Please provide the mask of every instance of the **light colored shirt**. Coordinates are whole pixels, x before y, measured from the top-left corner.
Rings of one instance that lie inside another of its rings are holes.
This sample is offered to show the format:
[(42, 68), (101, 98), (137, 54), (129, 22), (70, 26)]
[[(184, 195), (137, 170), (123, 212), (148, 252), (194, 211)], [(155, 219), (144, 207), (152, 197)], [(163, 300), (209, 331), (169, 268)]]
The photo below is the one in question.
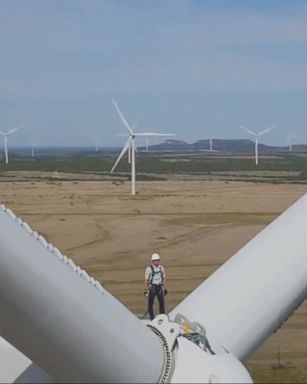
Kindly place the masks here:
[(148, 280), (149, 280), (149, 284), (156, 284), (158, 285), (163, 283), (164, 280), (165, 282), (166, 274), (165, 269), (162, 265), (156, 266), (152, 264), (154, 271), (155, 272), (152, 277), (152, 271), (151, 266), (148, 266), (145, 271), (145, 279)]

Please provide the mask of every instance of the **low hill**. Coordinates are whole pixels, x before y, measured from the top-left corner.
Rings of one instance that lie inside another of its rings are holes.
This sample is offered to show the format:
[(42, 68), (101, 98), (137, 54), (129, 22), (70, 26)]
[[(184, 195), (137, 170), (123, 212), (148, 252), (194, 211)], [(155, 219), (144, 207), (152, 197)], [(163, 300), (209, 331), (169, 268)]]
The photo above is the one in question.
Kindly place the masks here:
[[(202, 151), (210, 151), (210, 139), (201, 139), (192, 144), (190, 144), (182, 140), (168, 140), (170, 139), (164, 141), (160, 144), (149, 146), (149, 151), (160, 152), (170, 151), (174, 152), (191, 151), (189, 152)], [(212, 139), (212, 150), (227, 153), (254, 153), (255, 144), (254, 141), (246, 139)], [(258, 152), (264, 154), (286, 152), (290, 152), (289, 147), (287, 146), (272, 146), (259, 143), (258, 146)], [(307, 145), (292, 145), (292, 152), (299, 153), (307, 153)], [(141, 147), (140, 150), (145, 150), (145, 147)]]

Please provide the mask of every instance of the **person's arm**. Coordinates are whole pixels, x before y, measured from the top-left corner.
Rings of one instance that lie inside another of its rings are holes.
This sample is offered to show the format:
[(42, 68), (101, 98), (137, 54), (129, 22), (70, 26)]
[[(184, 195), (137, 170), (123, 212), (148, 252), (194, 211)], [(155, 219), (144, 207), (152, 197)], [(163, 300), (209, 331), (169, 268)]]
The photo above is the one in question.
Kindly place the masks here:
[(148, 289), (149, 285), (149, 281), (150, 271), (148, 270), (148, 266), (145, 271), (145, 289)]
[(166, 274), (165, 269), (163, 266), (162, 277), (163, 279), (162, 284), (165, 290), (166, 286)]

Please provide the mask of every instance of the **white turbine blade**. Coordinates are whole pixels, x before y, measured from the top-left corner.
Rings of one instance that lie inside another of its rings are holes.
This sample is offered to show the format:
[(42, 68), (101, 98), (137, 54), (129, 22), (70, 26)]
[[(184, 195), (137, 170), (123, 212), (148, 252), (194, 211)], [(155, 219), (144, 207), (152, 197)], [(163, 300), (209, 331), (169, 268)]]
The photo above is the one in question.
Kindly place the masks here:
[(176, 136), (176, 134), (166, 133), (162, 133), (146, 132), (142, 132), (138, 133), (134, 133), (134, 136)]
[(20, 352), (12, 345), (2, 338), (0, 338), (0, 347), (1, 369), (1, 373), (0, 382), (2, 383), (6, 382), (7, 383), (13, 383), (17, 381), (15, 381), (24, 371), (32, 363), (29, 359)]
[(138, 117), (135, 121), (132, 126), (132, 130), (136, 127), (140, 119), (140, 117)]
[(128, 130), (131, 135), (133, 135), (133, 132), (124, 116), (120, 110), (117, 104), (113, 99), (112, 102), (122, 121), (125, 126)]
[(130, 145), (130, 136), (126, 143), (117, 159), (112, 168), (110, 172), (113, 173), (113, 172), (117, 166), (123, 156), (128, 149)]
[(276, 127), (273, 126), (271, 127), (270, 127), (264, 130), (259, 132), (258, 135), (261, 135), (270, 131), (274, 129)]
[[(1, 272), (0, 285), (0, 297), (1, 309), (0, 324), (1, 336), (5, 337), (27, 356), (33, 356), (37, 365), (44, 368), (56, 382), (119, 383), (151, 383), (158, 382), (164, 366), (165, 354), (158, 338), (144, 325), (122, 304), (103, 288), (99, 288), (99, 283), (50, 244), (44, 245), (43, 238), (37, 240), (35, 233), (31, 236), (23, 227), (23, 222), (16, 219), (14, 213), (2, 206), (0, 206), (0, 268)], [(4, 372), (2, 365), (8, 363), (0, 357), (0, 373)], [(20, 380), (14, 382), (40, 383), (45, 381)], [(44, 289), (36, 289), (40, 281), (44, 281)], [(125, 333), (120, 331), (124, 325)], [(48, 316), (41, 315), (47, 312)]]
[(307, 283), (306, 277), (307, 269), (306, 249), (307, 245), (306, 231), (307, 193), (268, 226), (260, 232), (221, 267), (216, 271), (169, 313), (170, 319), (174, 319), (177, 314), (183, 314), (188, 318), (198, 322), (204, 326), (208, 336), (227, 349), (242, 361), (247, 359), (290, 315), (306, 297)]
[(1, 130), (0, 129), (0, 134), (4, 136), (6, 136), (6, 133)]
[(299, 137), (293, 134), (291, 134), (287, 136), (287, 142), (291, 144), (292, 143), (292, 139), (298, 138)]
[(255, 137), (258, 135), (249, 129), (243, 126), (241, 126), (239, 127), (248, 133)]
[(12, 129), (6, 133), (8, 134), (6, 135), (10, 135), (14, 133), (25, 126), (27, 124), (23, 124), (13, 129)]

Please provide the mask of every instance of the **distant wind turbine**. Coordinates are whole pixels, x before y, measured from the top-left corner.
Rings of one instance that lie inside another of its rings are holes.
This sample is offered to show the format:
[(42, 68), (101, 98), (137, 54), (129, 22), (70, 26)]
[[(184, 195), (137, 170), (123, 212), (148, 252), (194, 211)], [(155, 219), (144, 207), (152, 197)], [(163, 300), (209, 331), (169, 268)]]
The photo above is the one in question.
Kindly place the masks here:
[(289, 144), (289, 151), (292, 151), (292, 144), (293, 146), (292, 141), (293, 138), (297, 138), (297, 136), (293, 134), (291, 134), (287, 137), (287, 141)]
[(216, 151), (213, 149), (213, 145), (214, 139), (217, 139), (217, 136), (214, 134), (212, 134), (210, 135), (208, 141), (209, 139), (209, 151), (211, 152)]
[(209, 150), (212, 152), (213, 151), (213, 147), (212, 138), (209, 138), (209, 142), (210, 148)]
[(100, 139), (98, 138), (94, 138), (95, 142), (95, 152), (98, 152), (100, 144)]
[(147, 135), (146, 137), (146, 152), (148, 152), (149, 144), (149, 139)]
[(131, 158), (131, 194), (134, 195), (136, 194), (136, 188), (135, 184), (136, 180), (135, 159), (136, 148), (135, 141), (136, 137), (141, 136), (146, 136), (144, 137), (153, 136), (174, 136), (174, 134), (165, 133), (143, 132), (137, 133), (133, 131), (134, 127), (135, 127), (137, 122), (131, 127), (122, 113), (117, 104), (113, 99), (112, 102), (121, 120), (128, 131), (128, 139), (117, 159), (114, 164), (110, 172), (113, 173), (118, 164), (126, 152), (128, 151), (128, 162)]
[(4, 138), (4, 145), (5, 159), (5, 163), (8, 164), (8, 136), (9, 136), (14, 133), (26, 125), (24, 124), (22, 124), (22, 125), (10, 130), (11, 131), (5, 132), (1, 130), (0, 129), (0, 133)]
[(149, 147), (150, 143), (149, 138), (147, 135), (145, 138), (145, 152), (149, 152)]
[(274, 126), (268, 128), (257, 133), (254, 132), (249, 129), (245, 128), (244, 126), (240, 126), (241, 130), (242, 129), (254, 137), (255, 141), (255, 164), (258, 165), (258, 137), (274, 129)]

